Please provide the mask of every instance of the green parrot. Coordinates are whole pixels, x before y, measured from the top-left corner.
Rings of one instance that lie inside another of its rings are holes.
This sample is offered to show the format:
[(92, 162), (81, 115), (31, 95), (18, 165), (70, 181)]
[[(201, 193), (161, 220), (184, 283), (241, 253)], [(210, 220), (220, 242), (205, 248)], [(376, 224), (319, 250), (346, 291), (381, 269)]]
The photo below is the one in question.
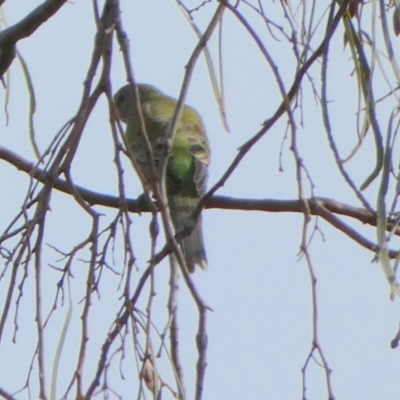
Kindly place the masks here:
[[(191, 107), (185, 105), (178, 124), (174, 140), (172, 144), (166, 171), (166, 188), (171, 218), (176, 232), (182, 231), (188, 223), (188, 219), (193, 213), (206, 190), (207, 170), (210, 160), (210, 152), (209, 145), (202, 119), (196, 110)], [(178, 101), (152, 86), (147, 84), (137, 84), (142, 112), (147, 134), (152, 147), (155, 164), (157, 168), (164, 147), (163, 144)], [(127, 140), (144, 177), (149, 169), (149, 163), (147, 159), (144, 145), (138, 122), (135, 118), (134, 111), (132, 89), (128, 84), (115, 93), (114, 98), (120, 119), (127, 124), (126, 133)], [(194, 271), (195, 265), (199, 265), (202, 269), (207, 269), (207, 261), (202, 231), (202, 222), (200, 216), (191, 234), (183, 239), (181, 243), (181, 248), (190, 273)]]

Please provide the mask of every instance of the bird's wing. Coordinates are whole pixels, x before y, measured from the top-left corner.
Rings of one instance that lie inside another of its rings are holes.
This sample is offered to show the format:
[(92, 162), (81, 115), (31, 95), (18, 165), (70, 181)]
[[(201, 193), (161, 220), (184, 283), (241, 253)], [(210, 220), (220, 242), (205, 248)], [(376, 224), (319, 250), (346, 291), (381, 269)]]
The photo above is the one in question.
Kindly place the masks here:
[(186, 127), (186, 133), (190, 146), (190, 153), (194, 160), (195, 164), (195, 168), (193, 178), (194, 184), (195, 182), (197, 192), (200, 196), (204, 195), (206, 188), (206, 183), (208, 176), (208, 168), (210, 160), (209, 146), (208, 145), (203, 125), (201, 124), (194, 123), (190, 128)]

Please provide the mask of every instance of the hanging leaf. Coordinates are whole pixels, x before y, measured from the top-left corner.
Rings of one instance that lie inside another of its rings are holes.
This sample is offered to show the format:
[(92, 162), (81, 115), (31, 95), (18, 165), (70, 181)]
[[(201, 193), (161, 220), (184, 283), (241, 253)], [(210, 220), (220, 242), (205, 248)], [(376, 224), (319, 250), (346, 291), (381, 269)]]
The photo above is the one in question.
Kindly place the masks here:
[(400, 33), (400, 19), (399, 6), (395, 4), (395, 8), (393, 16), (393, 26), (395, 35), (398, 36)]
[(358, 6), (363, 3), (363, 0), (351, 0), (349, 1), (348, 12), (350, 17), (353, 18), (354, 16), (358, 17)]

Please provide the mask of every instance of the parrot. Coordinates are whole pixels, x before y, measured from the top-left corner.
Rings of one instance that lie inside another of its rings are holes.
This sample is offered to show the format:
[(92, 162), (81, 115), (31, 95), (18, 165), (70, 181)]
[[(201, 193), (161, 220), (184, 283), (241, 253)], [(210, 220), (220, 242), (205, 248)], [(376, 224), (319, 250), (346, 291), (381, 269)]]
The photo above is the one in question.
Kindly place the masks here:
[[(192, 215), (205, 192), (210, 160), (210, 147), (202, 119), (198, 112), (192, 107), (184, 105), (168, 158), (165, 182), (168, 206), (175, 231), (179, 232), (188, 226), (188, 220)], [(168, 130), (176, 108), (177, 100), (165, 94), (154, 86), (147, 84), (137, 84), (140, 104), (146, 131), (153, 153), (156, 170), (163, 153), (163, 144), (167, 138)], [(135, 116), (132, 87), (128, 84), (117, 91), (114, 96), (115, 103), (119, 119), (126, 124), (125, 135), (133, 155), (139, 166), (143, 176), (149, 175), (150, 164), (147, 158), (142, 134)], [(194, 272), (196, 264), (202, 269), (207, 269), (207, 260), (203, 237), (201, 216), (200, 215), (191, 234), (183, 238), (180, 244), (189, 272)]]

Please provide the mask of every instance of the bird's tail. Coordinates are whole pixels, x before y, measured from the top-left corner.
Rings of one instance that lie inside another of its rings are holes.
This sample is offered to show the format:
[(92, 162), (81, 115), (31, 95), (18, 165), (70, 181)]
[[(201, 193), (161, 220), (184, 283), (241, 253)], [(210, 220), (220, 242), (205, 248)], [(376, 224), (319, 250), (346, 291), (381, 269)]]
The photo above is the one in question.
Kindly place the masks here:
[[(207, 261), (202, 231), (202, 226), (201, 215), (197, 221), (195, 226), (190, 235), (186, 236), (181, 243), (181, 248), (189, 270), (192, 274), (195, 268), (195, 265), (199, 265), (203, 269), (207, 269)], [(195, 198), (177, 195), (168, 197), (171, 217), (176, 232), (180, 232), (185, 228), (191, 225), (191, 215), (195, 210), (200, 200), (199, 198)]]

